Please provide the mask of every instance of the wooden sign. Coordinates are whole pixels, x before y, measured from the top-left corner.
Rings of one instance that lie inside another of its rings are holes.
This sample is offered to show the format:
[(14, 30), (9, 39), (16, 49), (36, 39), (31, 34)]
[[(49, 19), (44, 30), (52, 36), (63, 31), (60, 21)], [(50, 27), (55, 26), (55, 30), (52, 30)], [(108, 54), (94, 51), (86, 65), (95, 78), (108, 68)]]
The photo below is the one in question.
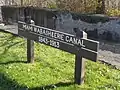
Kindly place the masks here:
[(76, 55), (75, 58), (75, 75), (74, 73), (75, 82), (76, 84), (80, 84), (84, 83), (85, 69), (85, 60), (82, 59), (85, 58), (92, 61), (96, 62), (97, 61), (97, 57), (98, 53), (99, 42), (92, 40), (87, 39), (87, 35), (82, 32), (84, 31), (79, 31), (76, 36), (66, 33), (58, 31), (43, 27), (19, 21), (18, 22), (18, 35), (22, 36), (23, 37), (27, 38), (27, 54), (28, 62), (33, 62), (34, 56), (34, 44), (32, 40), (33, 40), (40, 43), (62, 50)]
[[(43, 27), (37, 26), (32, 24), (28, 24), (24, 22), (19, 21), (18, 24), (18, 35), (22, 36), (30, 40), (32, 40), (45, 44), (49, 46), (51, 46), (58, 49), (74, 54), (77, 54), (81, 49), (82, 54), (81, 52), (82, 57), (83, 57), (90, 60), (95, 61), (97, 60), (98, 46), (99, 43), (96, 41), (91, 40), (83, 38), (79, 38), (78, 38), (73, 35), (58, 31)], [(82, 37), (82, 35), (80, 36)]]
[[(31, 23), (31, 15), (32, 11), (30, 7), (26, 7), (26, 8), (21, 9), (23, 10), (18, 9), (19, 11), (17, 12), (21, 12), (21, 14), (17, 15), (21, 17), (18, 18), (20, 18), (18, 22), (18, 36), (19, 36), (23, 37), (27, 39), (27, 59), (28, 63), (30, 63), (34, 62), (34, 41), (50, 46), (56, 48), (70, 53), (75, 55), (75, 71), (74, 78), (75, 84), (80, 84), (84, 83), (85, 71), (85, 60), (82, 58), (85, 58), (92, 61), (96, 62), (97, 60), (98, 50), (99, 46), (99, 42), (93, 40), (87, 39), (87, 34), (83, 31), (78, 30), (80, 29), (75, 28), (74, 32), (75, 30), (76, 35), (72, 35), (64, 32), (62, 32), (55, 30), (39, 26), (35, 25), (33, 24), (35, 23)], [(42, 20), (45, 21), (43, 26), (46, 26), (47, 21), (46, 18), (42, 18), (38, 20), (44, 19)], [(21, 20), (21, 18), (23, 15), (24, 17)], [(39, 13), (43, 13), (41, 12), (39, 11)], [(38, 19), (37, 16), (36, 19)], [(36, 16), (36, 13), (35, 14)]]

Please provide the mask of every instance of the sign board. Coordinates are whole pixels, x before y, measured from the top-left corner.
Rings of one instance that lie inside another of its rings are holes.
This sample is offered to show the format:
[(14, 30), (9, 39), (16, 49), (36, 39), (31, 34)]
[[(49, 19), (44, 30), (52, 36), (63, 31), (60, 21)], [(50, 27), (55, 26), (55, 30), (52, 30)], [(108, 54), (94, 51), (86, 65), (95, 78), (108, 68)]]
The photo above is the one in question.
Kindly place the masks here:
[[(85, 58), (92, 61), (96, 62), (97, 61), (97, 57), (98, 53), (99, 42), (93, 40), (87, 39), (87, 34), (84, 34), (84, 32), (79, 30), (78, 28), (74, 28), (76, 35), (73, 35), (66, 33), (51, 29), (39, 26), (35, 25), (34, 24), (34, 20), (32, 24), (31, 20), (32, 21), (31, 17), (32, 15), (32, 11), (33, 11), (31, 7), (26, 7), (21, 9), (16, 9), (18, 10), (17, 13), (19, 12), (19, 15), (17, 16), (20, 16), (18, 20), (21, 20), (19, 21), (18, 22), (18, 32), (15, 33), (22, 37), (23, 37), (27, 39), (27, 62), (29, 63), (33, 63), (34, 61), (34, 41), (50, 46), (56, 48), (70, 53), (75, 54), (75, 70), (74, 79), (76, 84), (82, 84), (84, 82), (85, 72), (85, 60), (82, 58)], [(46, 21), (46, 18), (42, 18), (38, 19), (39, 14), (38, 16), (35, 12), (34, 14), (36, 19), (41, 22), (41, 19), (43, 19), (44, 23), (41, 25), (46, 26), (48, 25), (45, 23), (49, 23), (47, 19)], [(40, 14), (43, 13), (43, 17), (44, 15), (44, 13), (43, 12), (39, 11)], [(21, 17), (24, 16), (23, 18)], [(17, 15), (16, 13), (15, 15)], [(13, 28), (11, 29), (13, 30)], [(13, 33), (12, 31), (11, 33)], [(14, 10), (14, 7), (13, 8)], [(15, 29), (14, 31), (15, 32)]]
[(73, 35), (58, 31), (43, 27), (34, 25), (32, 24), (28, 24), (24, 22), (19, 21), (18, 24), (18, 35), (22, 36), (30, 40), (33, 40), (47, 45), (70, 53), (75, 54), (79, 53), (81, 50), (82, 54), (81, 52), (82, 57), (90, 60), (95, 61), (97, 60), (98, 46), (99, 43), (96, 41), (91, 40), (82, 38), (78, 38)]

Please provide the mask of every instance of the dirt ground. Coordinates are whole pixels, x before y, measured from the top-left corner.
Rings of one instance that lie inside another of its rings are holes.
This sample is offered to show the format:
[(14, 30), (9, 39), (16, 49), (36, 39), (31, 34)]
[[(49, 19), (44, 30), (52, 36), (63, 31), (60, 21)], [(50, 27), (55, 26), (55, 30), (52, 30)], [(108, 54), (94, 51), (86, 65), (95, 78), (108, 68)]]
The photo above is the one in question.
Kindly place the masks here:
[(120, 69), (120, 43), (109, 42), (105, 41), (99, 41), (100, 43), (100, 48), (99, 52), (98, 59), (99, 60), (114, 66), (119, 69)]

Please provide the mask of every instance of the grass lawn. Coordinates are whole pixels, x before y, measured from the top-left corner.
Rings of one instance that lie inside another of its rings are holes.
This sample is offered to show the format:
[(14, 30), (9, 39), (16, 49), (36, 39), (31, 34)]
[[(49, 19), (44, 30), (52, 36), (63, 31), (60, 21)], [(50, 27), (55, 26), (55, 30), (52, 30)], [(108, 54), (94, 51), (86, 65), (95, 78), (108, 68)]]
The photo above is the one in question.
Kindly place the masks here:
[[(71, 54), (62, 51), (37, 43), (35, 43), (35, 63), (31, 64), (26, 63), (26, 40), (19, 38), (9, 38), (12, 36), (9, 34), (0, 33), (0, 90), (120, 90), (120, 70), (117, 70), (111, 67), (106, 65), (99, 62), (93, 63), (95, 62), (88, 61), (86, 62), (86, 66), (85, 83), (82, 85), (77, 85), (73, 84), (74, 82), (74, 60), (75, 56)], [(23, 42), (21, 43), (18, 42)]]

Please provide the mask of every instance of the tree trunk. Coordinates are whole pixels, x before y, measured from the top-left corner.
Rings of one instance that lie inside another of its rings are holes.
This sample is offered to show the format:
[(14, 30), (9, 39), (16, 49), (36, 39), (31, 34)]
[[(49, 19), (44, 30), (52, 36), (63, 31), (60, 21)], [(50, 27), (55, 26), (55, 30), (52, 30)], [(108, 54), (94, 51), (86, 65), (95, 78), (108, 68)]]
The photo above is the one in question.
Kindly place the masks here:
[(96, 9), (96, 13), (99, 14), (105, 14), (105, 0), (98, 0), (98, 5)]

